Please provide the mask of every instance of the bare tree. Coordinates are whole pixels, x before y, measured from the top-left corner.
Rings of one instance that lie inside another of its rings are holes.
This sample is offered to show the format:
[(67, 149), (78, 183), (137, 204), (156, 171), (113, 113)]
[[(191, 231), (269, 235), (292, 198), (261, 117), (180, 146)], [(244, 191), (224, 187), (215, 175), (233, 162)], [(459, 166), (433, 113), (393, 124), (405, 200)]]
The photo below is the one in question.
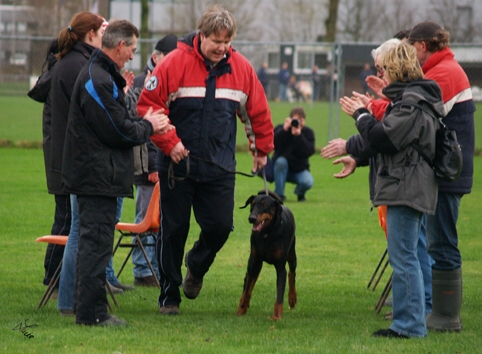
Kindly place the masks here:
[(392, 0), (390, 8), (385, 8), (385, 12), (381, 16), (381, 20), (379, 24), (379, 34), (383, 36), (378, 36), (374, 38), (378, 40), (383, 41), (393, 37), (393, 35), (402, 30), (411, 28), (415, 23), (415, 15), (416, 9), (408, 4), (406, 0)]
[(434, 20), (443, 26), (446, 30), (450, 32), (450, 42), (465, 42), (469, 43), (474, 41), (475, 26), (473, 22), (472, 12), (471, 6), (461, 6), (457, 0), (430, 0), (431, 11), (434, 15)]
[(334, 42), (336, 37), (336, 27), (338, 16), (338, 14), (339, 0), (329, 0), (329, 3), (328, 16), (325, 22), (326, 32), (324, 39), (324, 41), (330, 42)]
[[(244, 40), (254, 40), (259, 37), (259, 32), (263, 29), (256, 26), (257, 12), (260, 6), (261, 2), (257, 1), (233, 0), (220, 0), (215, 2), (232, 13), (236, 20), (238, 29), (237, 34), (237, 39)], [(184, 34), (195, 30), (197, 26), (197, 22), (208, 6), (213, 2), (209, 0), (172, 0), (172, 5), (171, 9), (172, 19), (171, 32), (180, 33)]]
[(363, 0), (341, 0), (339, 8), (337, 30), (338, 30), (337, 39), (357, 42), (364, 41), (372, 41), (376, 38), (380, 31), (381, 20), (384, 14), (385, 2), (380, 0), (373, 0), (369, 1)]
[(327, 0), (272, 0), (266, 11), (271, 19), (270, 24), (273, 31), (270, 38), (276, 41), (314, 42), (324, 31), (324, 23), (327, 13)]

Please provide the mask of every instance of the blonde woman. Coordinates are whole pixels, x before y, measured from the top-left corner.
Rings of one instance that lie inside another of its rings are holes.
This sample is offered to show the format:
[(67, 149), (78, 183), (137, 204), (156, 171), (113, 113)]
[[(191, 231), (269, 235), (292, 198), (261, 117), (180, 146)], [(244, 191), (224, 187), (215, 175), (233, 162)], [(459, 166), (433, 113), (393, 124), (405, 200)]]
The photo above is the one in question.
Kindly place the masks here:
[(388, 254), (393, 271), (393, 322), (389, 328), (376, 331), (372, 334), (377, 337), (409, 338), (426, 336), (425, 305), (423, 278), (419, 260), (417, 256), (417, 246), (423, 214), (434, 214), (437, 201), (438, 182), (432, 169), (418, 153), (412, 145), (417, 143), (428, 156), (433, 158), (435, 151), (435, 135), (437, 127), (436, 117), (443, 117), (444, 110), (440, 87), (434, 81), (424, 79), (422, 71), (417, 59), (416, 50), (407, 43), (402, 43), (378, 58), (378, 64), (384, 71), (388, 84), (383, 90), (383, 94), (391, 101), (382, 120), (378, 121), (365, 107), (359, 98), (342, 97), (340, 101), (342, 108), (345, 112), (353, 112), (357, 128), (363, 137), (378, 153), (377, 158), (378, 166), (374, 200), (374, 206), (387, 205)]

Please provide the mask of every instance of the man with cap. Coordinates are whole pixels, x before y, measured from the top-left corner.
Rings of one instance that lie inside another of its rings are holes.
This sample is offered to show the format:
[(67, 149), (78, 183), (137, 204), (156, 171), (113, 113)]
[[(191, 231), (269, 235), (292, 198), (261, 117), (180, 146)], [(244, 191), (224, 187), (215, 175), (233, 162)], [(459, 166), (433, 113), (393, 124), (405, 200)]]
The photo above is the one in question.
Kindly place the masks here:
[(417, 56), (425, 76), (425, 78), (435, 80), (441, 87), (445, 109), (444, 124), (457, 133), (457, 138), (463, 151), (463, 169), (459, 179), (450, 183), (439, 180), (438, 193), (438, 200), (435, 215), (427, 215), (427, 236), (428, 252), (434, 260), (432, 267), (432, 311), (427, 317), (427, 329), (439, 331), (453, 331), (460, 332), (462, 328), (460, 314), (462, 299), (462, 293), (461, 256), (458, 247), (458, 236), (456, 226), (461, 198), (465, 194), (470, 193), (473, 182), (473, 160), (475, 143), (474, 126), (474, 113), (475, 109), (470, 84), (467, 76), (459, 64), (454, 58), (454, 54), (449, 47), (449, 33), (435, 22), (426, 21), (416, 25), (409, 33), (408, 40), (417, 50)]
[[(155, 183), (159, 180), (155, 163), (158, 150), (152, 142), (150, 141), (142, 145), (134, 147), (134, 161), (135, 165), (134, 184), (136, 187), (136, 210), (135, 223), (139, 223), (143, 220), (149, 205)], [(156, 65), (171, 51), (177, 48), (177, 36), (169, 34), (157, 42), (154, 50), (151, 55), (143, 72), (134, 78), (134, 85), (126, 97), (126, 102), (131, 116), (137, 116), (137, 101), (144, 86), (145, 81), (149, 79)], [(134, 279), (134, 286), (157, 287), (157, 281), (155, 277), (159, 278), (158, 269), (158, 265), (155, 247), (156, 233), (149, 235), (145, 235), (140, 238), (145, 248), (146, 252), (156, 274), (152, 273), (143, 255), (141, 250), (137, 247), (133, 249), (132, 256)]]

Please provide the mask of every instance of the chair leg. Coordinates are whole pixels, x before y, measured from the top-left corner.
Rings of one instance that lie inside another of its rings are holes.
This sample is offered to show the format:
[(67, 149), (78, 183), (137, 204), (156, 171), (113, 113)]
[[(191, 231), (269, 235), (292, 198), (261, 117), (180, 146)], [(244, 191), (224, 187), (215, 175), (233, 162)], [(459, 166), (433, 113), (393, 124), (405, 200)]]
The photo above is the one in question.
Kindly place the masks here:
[(369, 289), (375, 277), (378, 272), (383, 261), (387, 255), (387, 250), (386, 248), (375, 270), (368, 283), (367, 288), (368, 289)]
[(131, 247), (123, 263), (119, 269), (117, 276), (118, 279), (124, 268), (132, 254), (133, 250)]
[(376, 288), (381, 279), (385, 272), (389, 264), (389, 260), (387, 259), (380, 273), (373, 286), (372, 291), (375, 291)]
[(389, 278), (385, 287), (380, 296), (379, 300), (377, 302), (376, 307), (375, 305), (376, 314), (379, 314), (384, 305), (385, 302), (392, 288), (392, 283), (393, 271)]
[[(119, 308), (119, 305), (112, 290), (108, 284), (107, 283), (105, 287), (106, 289), (106, 290), (110, 295), (116, 307)], [(111, 312), (112, 312), (112, 308), (107, 298), (107, 304), (110, 311)]]
[(49, 283), (40, 301), (37, 306), (38, 310), (41, 306), (45, 306), (50, 298), (59, 280), (62, 264), (63, 260), (61, 260)]
[(150, 261), (148, 257), (144, 247), (140, 239), (139, 235), (136, 235), (136, 241), (137, 245), (141, 250), (148, 265), (151, 271), (151, 273), (154, 277), (158, 288), (160, 289), (160, 285), (159, 281), (156, 276), (156, 274)]

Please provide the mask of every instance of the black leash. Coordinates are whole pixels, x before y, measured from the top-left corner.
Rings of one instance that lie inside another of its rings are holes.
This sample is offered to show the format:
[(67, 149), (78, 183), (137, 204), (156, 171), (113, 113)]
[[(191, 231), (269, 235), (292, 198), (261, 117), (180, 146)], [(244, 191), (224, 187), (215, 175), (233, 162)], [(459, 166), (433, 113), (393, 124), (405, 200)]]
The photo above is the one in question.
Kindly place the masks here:
[[(186, 158), (186, 175), (183, 177), (178, 177), (174, 175), (173, 165), (173, 161), (171, 160), (168, 170), (168, 185), (170, 189), (173, 189), (176, 181), (183, 181), (189, 176), (190, 172), (190, 157), (201, 161), (206, 162), (213, 164), (217, 166), (226, 172), (235, 174), (239, 174), (251, 178), (255, 176), (255, 175), (242, 172), (238, 171), (232, 171), (227, 169), (215, 162), (210, 160), (205, 159), (195, 156), (189, 153)], [(266, 181), (265, 173), (263, 167), (263, 177), (265, 185), (266, 192), (268, 191)]]

